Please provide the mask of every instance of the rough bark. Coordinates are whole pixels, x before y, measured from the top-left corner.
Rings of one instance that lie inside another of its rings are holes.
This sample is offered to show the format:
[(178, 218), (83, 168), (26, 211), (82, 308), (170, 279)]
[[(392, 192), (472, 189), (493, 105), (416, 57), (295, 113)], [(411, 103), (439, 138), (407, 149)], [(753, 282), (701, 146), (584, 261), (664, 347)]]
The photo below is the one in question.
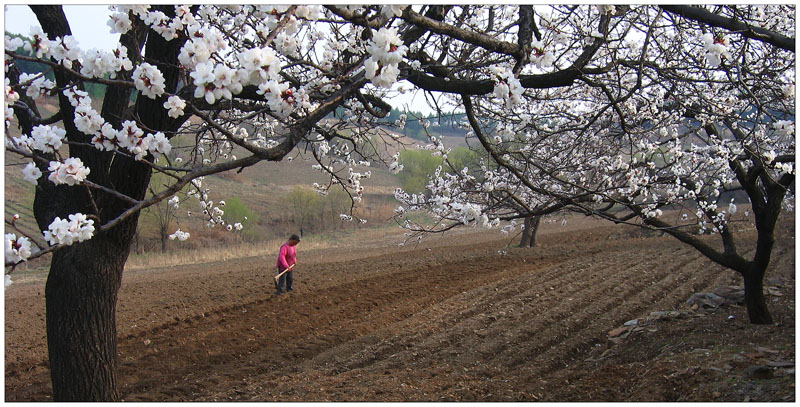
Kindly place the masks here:
[(743, 275), (745, 290), (745, 302), (750, 322), (754, 324), (773, 324), (774, 322), (767, 306), (766, 300), (763, 289), (763, 280), (766, 269), (754, 266)]
[(54, 401), (114, 401), (119, 399), (117, 388), (117, 335), (115, 318), (117, 295), (120, 285), (123, 266), (127, 257), (137, 217), (135, 216), (119, 226), (84, 243), (55, 252), (53, 258), (45, 290), (48, 346)]

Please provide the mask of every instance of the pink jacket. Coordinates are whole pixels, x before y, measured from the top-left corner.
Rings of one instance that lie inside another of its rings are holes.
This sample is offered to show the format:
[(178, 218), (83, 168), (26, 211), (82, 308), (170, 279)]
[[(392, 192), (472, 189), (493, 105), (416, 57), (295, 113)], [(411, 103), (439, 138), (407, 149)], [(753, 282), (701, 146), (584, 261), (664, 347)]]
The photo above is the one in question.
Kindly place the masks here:
[(282, 270), (287, 268), (292, 265), (296, 263), (296, 246), (291, 246), (287, 242), (281, 246), (276, 266)]

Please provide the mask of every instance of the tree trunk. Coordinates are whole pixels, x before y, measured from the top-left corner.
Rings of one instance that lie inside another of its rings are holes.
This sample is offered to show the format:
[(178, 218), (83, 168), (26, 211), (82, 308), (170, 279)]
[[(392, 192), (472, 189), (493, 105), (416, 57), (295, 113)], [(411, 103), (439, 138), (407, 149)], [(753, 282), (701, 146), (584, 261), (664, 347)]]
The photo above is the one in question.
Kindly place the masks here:
[(531, 231), (531, 217), (525, 217), (524, 220), (522, 235), (520, 243), (520, 248), (530, 247)]
[(89, 241), (71, 246), (54, 252), (45, 289), (46, 305), (47, 337), (54, 401), (115, 401), (120, 398), (116, 389), (118, 361), (117, 357), (116, 302), (124, 265), (128, 255), (137, 220), (135, 216), (108, 232), (99, 234)]
[(745, 293), (745, 302), (750, 322), (754, 324), (774, 324), (773, 320), (767, 306), (766, 299), (763, 290), (763, 278), (766, 270), (760, 269), (754, 265), (748, 272), (743, 275), (744, 279)]
[(541, 216), (534, 216), (531, 221), (531, 234), (530, 236), (529, 247), (536, 247), (537, 245), (536, 241), (538, 230), (540, 224)]
[(541, 216), (532, 216), (524, 218), (524, 226), (521, 240), (520, 247), (528, 247), (528, 248), (536, 246), (536, 237), (538, 230), (540, 224)]
[[(117, 347), (115, 314), (117, 297), (124, 265), (127, 259), (138, 222), (138, 212), (105, 232), (96, 234), (91, 240), (63, 248), (54, 252), (45, 289), (48, 350), (50, 359), (53, 400), (58, 401), (115, 401), (120, 397), (116, 389)], [(59, 105), (68, 139), (70, 156), (78, 157), (92, 170), (87, 179), (135, 199), (143, 199), (151, 176), (150, 167), (124, 155), (100, 151), (89, 145), (90, 137), (78, 131), (73, 121), (74, 109), (64, 95), (59, 91)], [(34, 200), (34, 214), (39, 228), (44, 231), (56, 216), (66, 219), (69, 214), (81, 212), (96, 217), (95, 227), (116, 218), (131, 205), (112, 194), (80, 187), (58, 186), (40, 178)], [(160, 69), (165, 78), (167, 93), (174, 93), (179, 79), (179, 69), (174, 63), (184, 40), (174, 40), (168, 43), (150, 29), (145, 56)], [(137, 98), (133, 115), (144, 128), (169, 134), (178, 128), (186, 117), (171, 119), (163, 107), (166, 95), (153, 100), (145, 97)], [(131, 88), (111, 87), (106, 92), (101, 115), (117, 129), (127, 117)], [(38, 5), (30, 7), (50, 39), (71, 33), (65, 14), (59, 5)], [(129, 59), (137, 60), (148, 29), (137, 19), (132, 29), (120, 38), (128, 48)], [(74, 80), (57, 69), (55, 73), (57, 86), (61, 89)], [(174, 16), (174, 6), (154, 6), (170, 16)]]
[(168, 231), (166, 226), (161, 226), (160, 230), (161, 250), (162, 254), (166, 253), (167, 249)]

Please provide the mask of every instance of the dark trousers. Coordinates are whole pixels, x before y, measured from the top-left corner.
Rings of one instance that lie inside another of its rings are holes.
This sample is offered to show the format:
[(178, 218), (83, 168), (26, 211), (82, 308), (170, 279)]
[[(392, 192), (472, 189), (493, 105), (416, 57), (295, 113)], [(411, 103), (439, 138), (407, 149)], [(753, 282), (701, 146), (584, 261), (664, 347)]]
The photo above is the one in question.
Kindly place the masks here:
[[(284, 292), (283, 288), (285, 284), (285, 286), (287, 291), (292, 290), (293, 280), (293, 270), (291, 270), (279, 277), (278, 284), (278, 292)], [(283, 269), (279, 268), (279, 273)]]

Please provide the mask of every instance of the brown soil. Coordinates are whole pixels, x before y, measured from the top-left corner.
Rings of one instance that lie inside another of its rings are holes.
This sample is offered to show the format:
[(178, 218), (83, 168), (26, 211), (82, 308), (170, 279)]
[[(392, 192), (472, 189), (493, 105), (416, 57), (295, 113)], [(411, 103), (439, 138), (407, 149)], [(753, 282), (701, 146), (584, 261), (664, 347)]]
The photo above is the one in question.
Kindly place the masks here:
[[(118, 303), (119, 357), (119, 390), (125, 401), (677, 401), (794, 401), (795, 285), (794, 223), (782, 227), (767, 279), (775, 287), (768, 299), (776, 325), (749, 325), (744, 307), (724, 306), (711, 312), (692, 311), (684, 318), (652, 321), (622, 339), (611, 340), (606, 333), (628, 321), (661, 310), (687, 310), (685, 303), (692, 293), (741, 283), (734, 273), (711, 263), (694, 250), (668, 237), (644, 236), (628, 227), (590, 225), (582, 228), (546, 225), (536, 249), (510, 248), (496, 231), (430, 239), (415, 247), (368, 245), (361, 248), (301, 252), (294, 293), (275, 297), (271, 279), (273, 259), (252, 258), (206, 264), (125, 273)], [(48, 401), (50, 394), (44, 322), (43, 278), (21, 278), (5, 292), (6, 337), (5, 395), (6, 401)], [(755, 373), (753, 366), (767, 366)]]

